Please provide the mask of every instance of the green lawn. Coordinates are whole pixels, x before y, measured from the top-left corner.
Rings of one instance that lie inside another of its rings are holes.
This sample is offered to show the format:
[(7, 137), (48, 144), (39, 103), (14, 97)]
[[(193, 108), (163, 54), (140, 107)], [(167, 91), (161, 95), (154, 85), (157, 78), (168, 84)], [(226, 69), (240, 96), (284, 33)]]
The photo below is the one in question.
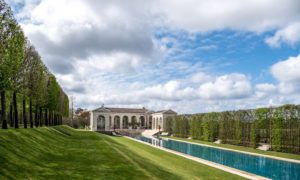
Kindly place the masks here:
[(123, 137), (112, 137), (93, 132), (75, 130), (65, 126), (56, 126), (58, 127), (31, 129), (18, 129), (0, 130), (0, 179), (100, 179), (198, 179), (243, 179), (240, 177), (178, 156), (177, 156)]
[(174, 137), (168, 137), (166, 138), (181, 140), (196, 143), (208, 145), (219, 147), (220, 147), (237, 150), (249, 152), (261, 154), (266, 155), (274, 156), (278, 157), (287, 158), (291, 159), (300, 160), (300, 155), (294, 154), (286, 153), (271, 151), (265, 151), (251, 148), (247, 147), (233, 145), (227, 144), (218, 144), (211, 142), (204, 141), (191, 139)]

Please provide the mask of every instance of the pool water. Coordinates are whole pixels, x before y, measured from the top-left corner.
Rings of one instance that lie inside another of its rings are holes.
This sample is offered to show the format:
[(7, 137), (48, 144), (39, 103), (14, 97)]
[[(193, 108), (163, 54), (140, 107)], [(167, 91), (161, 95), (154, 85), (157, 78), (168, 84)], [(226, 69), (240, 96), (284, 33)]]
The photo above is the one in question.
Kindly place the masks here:
[(134, 138), (154, 145), (159, 146), (179, 152), (193, 156), (234, 168), (254, 174), (265, 177), (277, 180), (282, 180), (286, 179), (295, 180), (300, 180), (300, 163), (296, 163), (280, 160), (259, 156), (242, 153), (210, 147), (182, 142), (177, 141), (168, 139), (164, 139), (160, 140), (153, 138), (148, 138), (143, 136), (139, 136)]

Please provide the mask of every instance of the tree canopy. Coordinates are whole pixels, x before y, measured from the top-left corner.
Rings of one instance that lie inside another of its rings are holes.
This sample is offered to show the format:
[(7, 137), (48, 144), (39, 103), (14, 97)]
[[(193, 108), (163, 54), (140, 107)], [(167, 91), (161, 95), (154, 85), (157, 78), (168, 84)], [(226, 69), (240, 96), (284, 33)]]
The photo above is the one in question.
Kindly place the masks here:
[[(14, 120), (14, 126), (18, 129), (19, 119), (21, 119), (21, 123), (25, 124), (24, 127), (27, 127), (27, 117), (29, 114), (30, 123), (32, 126), (33, 116), (33, 112), (35, 116), (36, 125), (42, 125), (49, 117), (53, 125), (61, 121), (62, 116), (68, 116), (69, 102), (67, 94), (63, 90), (57, 81), (55, 77), (47, 68), (43, 62), (41, 57), (36, 49), (25, 36), (22, 29), (14, 17), (10, 7), (6, 4), (4, 0), (0, 0), (0, 81), (1, 103), (1, 118), (2, 126), (5, 130), (7, 127), (7, 119)], [(10, 109), (10, 113), (5, 112), (8, 106)], [(22, 107), (20, 104), (20, 99), (22, 96)], [(7, 103), (7, 98), (11, 104)], [(21, 108), (23, 113), (19, 113)], [(12, 126), (13, 123), (9, 124)]]

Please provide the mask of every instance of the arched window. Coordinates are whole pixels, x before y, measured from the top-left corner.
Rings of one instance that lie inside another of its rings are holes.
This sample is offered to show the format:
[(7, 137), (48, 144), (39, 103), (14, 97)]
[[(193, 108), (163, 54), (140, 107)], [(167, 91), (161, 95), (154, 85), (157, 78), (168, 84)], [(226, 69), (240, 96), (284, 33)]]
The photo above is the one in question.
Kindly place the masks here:
[(140, 125), (141, 127), (145, 127), (145, 118), (146, 117), (142, 116), (140, 118)]
[(120, 116), (115, 116), (114, 119), (114, 129), (120, 129)]
[(97, 130), (103, 131), (104, 129), (105, 131), (105, 117), (103, 115), (99, 115), (101, 116), (98, 116), (97, 121)]
[(122, 126), (123, 124), (123, 129), (128, 129), (128, 116), (123, 116), (122, 123), (123, 123)]

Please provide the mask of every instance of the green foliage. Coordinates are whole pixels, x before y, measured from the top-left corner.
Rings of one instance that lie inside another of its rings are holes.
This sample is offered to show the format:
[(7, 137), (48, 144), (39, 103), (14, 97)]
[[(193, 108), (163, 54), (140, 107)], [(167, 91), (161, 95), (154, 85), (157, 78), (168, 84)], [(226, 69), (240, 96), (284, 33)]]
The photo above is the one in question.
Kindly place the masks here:
[(273, 112), (272, 121), (272, 149), (276, 151), (280, 151), (282, 150), (283, 140), (283, 125), (284, 121), (283, 116), (283, 112), (281, 108), (277, 109), (276, 108), (274, 114)]
[(173, 128), (172, 130), (173, 125), (173, 121), (174, 123), (173, 118), (174, 117), (167, 117), (165, 126), (165, 130), (171, 134), (173, 133)]
[(2, 0), (0, 0), (0, 19), (1, 17), (0, 26), (0, 78), (0, 89), (3, 90), (7, 90), (11, 85), (12, 74), (12, 70), (14, 63), (11, 58), (12, 54), (12, 52), (17, 50), (14, 46), (13, 41), (14, 43), (15, 37), (15, 33), (13, 33), (17, 30), (16, 28), (18, 27), (16, 21), (13, 16), (12, 12), (9, 6)]
[(259, 136), (257, 132), (256, 125), (256, 124), (254, 121), (251, 125), (250, 138), (251, 141), (250, 144), (251, 147), (256, 148), (258, 144), (259, 140)]
[(57, 82), (55, 77), (54, 76), (50, 76), (48, 80), (47, 91), (47, 107), (51, 110), (56, 110), (58, 107), (59, 98), (60, 92), (60, 88)]
[[(218, 139), (222, 140), (222, 143), (232, 144), (256, 148), (261, 143), (266, 143), (271, 145), (273, 150), (278, 151), (294, 153), (300, 153), (300, 106), (290, 105), (285, 105), (285, 106), (274, 108), (262, 108), (251, 110), (228, 111), (217, 113), (207, 113), (185, 116), (179, 115), (171, 118), (167, 121), (170, 127), (172, 126), (172, 131), (165, 129), (175, 136), (180, 137), (187, 137), (190, 135), (193, 139), (197, 139), (211, 142)], [(191, 133), (188, 136), (187, 133)]]
[(242, 139), (242, 132), (241, 121), (240, 119), (236, 119), (235, 122), (235, 144), (239, 145), (240, 143), (241, 145)]
[(191, 136), (193, 139), (197, 139), (201, 140), (203, 135), (202, 121), (201, 117), (202, 119), (201, 115), (195, 115), (197, 116), (193, 116), (191, 119), (190, 131), (191, 135)]
[(188, 137), (189, 135), (189, 121), (187, 117), (183, 116), (175, 116), (173, 122), (174, 120), (173, 127), (173, 132), (176, 136), (181, 137)]
[(202, 124), (203, 130), (203, 140), (208, 141), (213, 141), (217, 138), (218, 134), (218, 117), (217, 113), (212, 112), (214, 113), (209, 113), (204, 115), (203, 118), (204, 119)]
[[(68, 116), (69, 99), (57, 82), (54, 76), (47, 69), (43, 63), (41, 57), (35, 49), (25, 37), (23, 31), (16, 21), (10, 8), (3, 0), (0, 0), (0, 77), (0, 89), (3, 95), (12, 93), (17, 94), (21, 94), (21, 101), (18, 95), (15, 99), (13, 109), (15, 119), (17, 120), (17, 117), (21, 117), (18, 112), (22, 112), (29, 113), (27, 109), (34, 109), (26, 104), (22, 110), (22, 100), (33, 102), (35, 107), (41, 111), (44, 109), (51, 109), (53, 116), (53, 121), (57, 122), (61, 115)], [(8, 98), (1, 98), (1, 108), (3, 112), (0, 119), (4, 119), (3, 123), (5, 127), (7, 113), (6, 112), (7, 106), (10, 106), (12, 97)], [(40, 112), (39, 116), (35, 115), (42, 122), (44, 114)], [(26, 120), (26, 116), (23, 116), (23, 121)], [(30, 111), (30, 117), (32, 117), (32, 113)]]

